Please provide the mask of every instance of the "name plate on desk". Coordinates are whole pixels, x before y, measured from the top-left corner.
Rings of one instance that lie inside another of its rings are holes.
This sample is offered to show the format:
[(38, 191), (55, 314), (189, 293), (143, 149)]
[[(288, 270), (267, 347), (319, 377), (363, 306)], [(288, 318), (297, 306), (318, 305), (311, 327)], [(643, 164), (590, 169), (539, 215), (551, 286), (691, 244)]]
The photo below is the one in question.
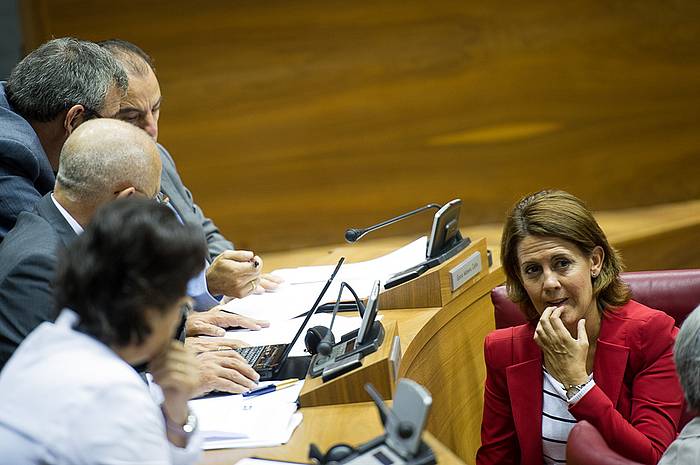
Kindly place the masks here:
[(481, 254), (478, 250), (449, 271), (451, 282), (451, 288), (453, 292), (460, 288), (463, 284), (481, 272), (482, 268), (481, 261)]

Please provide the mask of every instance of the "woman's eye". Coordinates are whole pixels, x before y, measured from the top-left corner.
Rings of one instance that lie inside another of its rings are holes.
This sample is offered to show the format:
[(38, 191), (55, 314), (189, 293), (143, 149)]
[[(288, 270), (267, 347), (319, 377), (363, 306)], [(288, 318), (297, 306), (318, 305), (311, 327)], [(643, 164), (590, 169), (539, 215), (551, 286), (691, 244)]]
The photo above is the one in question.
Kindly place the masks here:
[(561, 259), (556, 262), (556, 266), (559, 268), (564, 268), (568, 267), (571, 263), (571, 261), (567, 259)]
[(538, 267), (534, 266), (527, 266), (524, 271), (526, 275), (530, 276), (535, 274), (538, 271)]

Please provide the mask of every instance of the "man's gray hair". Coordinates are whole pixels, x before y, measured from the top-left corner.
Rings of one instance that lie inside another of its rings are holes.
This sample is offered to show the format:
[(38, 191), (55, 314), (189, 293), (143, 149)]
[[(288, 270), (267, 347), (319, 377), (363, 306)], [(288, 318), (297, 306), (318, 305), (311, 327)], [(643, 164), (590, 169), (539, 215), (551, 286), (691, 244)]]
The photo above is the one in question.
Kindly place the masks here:
[(686, 318), (677, 336), (674, 349), (674, 358), (677, 370), (685, 395), (689, 408), (694, 411), (700, 412), (700, 305)]
[(148, 75), (149, 67), (155, 74), (155, 66), (152, 57), (146, 53), (143, 49), (132, 43), (121, 39), (110, 39), (97, 42), (97, 45), (109, 51), (119, 62), (124, 68), (129, 75), (142, 76)]
[(77, 129), (65, 143), (61, 152), (59, 168), (56, 178), (57, 187), (74, 202), (90, 204), (114, 193), (115, 189), (122, 189), (129, 185), (134, 187), (143, 194), (153, 194), (144, 190), (153, 184), (153, 179), (159, 179), (159, 173), (153, 163), (154, 158), (159, 160), (155, 143), (144, 131), (130, 124), (111, 119), (101, 119), (86, 122)]
[(73, 38), (61, 38), (48, 41), (29, 54), (15, 66), (5, 86), (8, 101), (15, 111), (29, 121), (49, 122), (73, 105), (79, 104), (92, 111), (98, 111), (103, 108), (108, 91), (114, 85), (124, 94), (128, 87), (128, 80), (124, 70), (111, 54), (94, 43)]

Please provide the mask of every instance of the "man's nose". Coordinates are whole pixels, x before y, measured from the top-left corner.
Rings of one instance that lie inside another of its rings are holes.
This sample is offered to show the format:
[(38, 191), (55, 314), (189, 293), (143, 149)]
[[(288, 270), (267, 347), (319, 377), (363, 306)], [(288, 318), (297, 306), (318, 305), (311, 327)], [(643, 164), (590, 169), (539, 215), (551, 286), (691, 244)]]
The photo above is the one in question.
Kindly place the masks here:
[(150, 112), (145, 116), (144, 123), (144, 131), (155, 140), (157, 140), (158, 130), (157, 120), (154, 116), (152, 112)]

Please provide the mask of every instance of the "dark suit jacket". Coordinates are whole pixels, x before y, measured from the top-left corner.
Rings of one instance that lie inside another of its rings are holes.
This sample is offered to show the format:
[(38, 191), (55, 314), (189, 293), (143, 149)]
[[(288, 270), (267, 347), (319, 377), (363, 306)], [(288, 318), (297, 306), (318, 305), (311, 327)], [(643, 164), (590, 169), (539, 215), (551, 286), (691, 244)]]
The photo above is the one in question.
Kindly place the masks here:
[(30, 124), (23, 118), (14, 112), (7, 101), (5, 93), (4, 81), (0, 85), (0, 242), (14, 225), (20, 212), (30, 210), (41, 197), (53, 189), (55, 178), (52, 168), (37, 136)]
[[(671, 316), (631, 301), (619, 309), (604, 313), (595, 355), (593, 377), (596, 385), (569, 410), (576, 420), (586, 420), (595, 426), (613, 449), (625, 457), (644, 463), (655, 464), (676, 436), (683, 396), (675, 371), (672, 352), (677, 329)], [(534, 341), (534, 325), (525, 325), (497, 330), (488, 335), (485, 342), (485, 360), (487, 369), (482, 426), (482, 445), (477, 454), (476, 463), (480, 465), (505, 464), (543, 465), (542, 440), (543, 369), (542, 352)]]
[(194, 202), (192, 194), (184, 185), (178, 174), (174, 161), (168, 152), (162, 145), (158, 144), (162, 164), (161, 191), (170, 198), (170, 202), (180, 216), (182, 220), (188, 223), (201, 226), (207, 240), (210, 259), (212, 260), (218, 255), (225, 250), (234, 248), (233, 244), (226, 239), (220, 232), (212, 220), (204, 216), (203, 212), (199, 206)]
[(35, 206), (34, 211), (20, 213), (15, 226), (0, 245), (0, 369), (4, 365), (17, 347), (30, 332), (42, 322), (53, 320), (54, 307), (52, 283), (56, 266), (58, 250), (69, 244), (77, 235), (54, 205), (48, 193)]
[[(31, 211), (42, 196), (53, 190), (55, 179), (54, 173), (37, 135), (29, 123), (12, 109), (6, 99), (4, 83), (0, 81), (0, 242), (14, 225), (21, 211)], [(163, 146), (158, 145), (163, 166), (161, 180), (161, 189), (170, 199), (172, 204), (184, 221), (201, 227), (207, 239), (211, 260), (226, 249), (233, 249), (233, 244), (225, 239), (211, 219), (205, 217), (202, 211), (194, 202), (192, 194), (183, 184), (172, 158)]]

